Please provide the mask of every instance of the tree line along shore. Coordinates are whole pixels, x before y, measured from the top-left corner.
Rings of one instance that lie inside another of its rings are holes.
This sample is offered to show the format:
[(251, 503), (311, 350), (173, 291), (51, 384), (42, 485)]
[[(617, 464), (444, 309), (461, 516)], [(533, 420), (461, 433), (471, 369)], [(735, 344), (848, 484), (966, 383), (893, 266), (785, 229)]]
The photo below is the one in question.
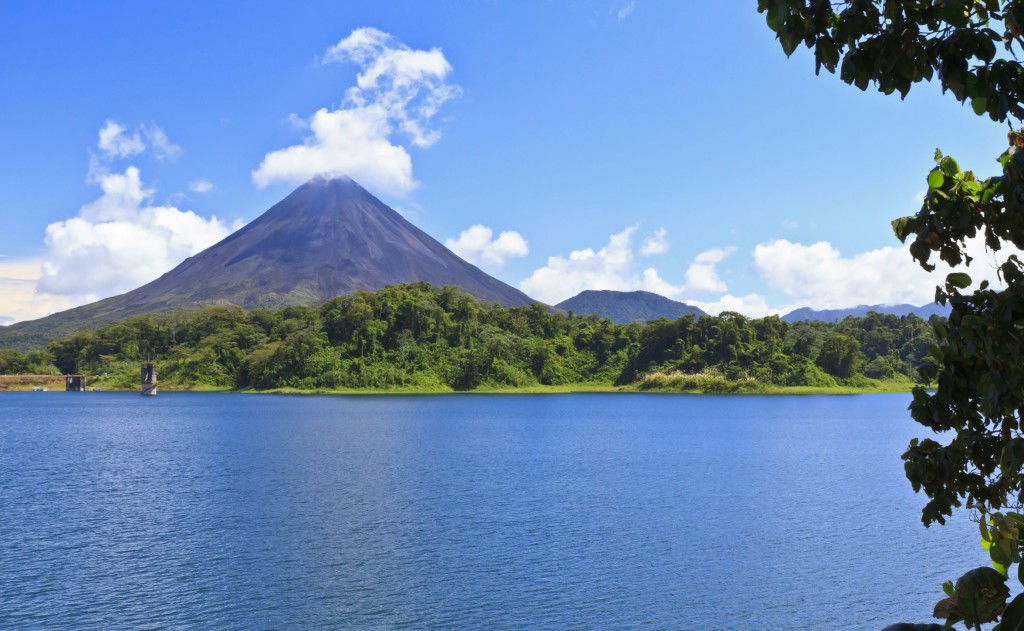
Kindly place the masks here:
[(0, 390), (28, 389), (61, 374), (87, 374), (91, 385), (113, 390), (138, 388), (139, 360), (149, 357), (158, 362), (162, 389), (200, 390), (364, 392), (647, 391), (719, 393), (905, 391), (920, 382), (917, 366), (927, 361), (936, 336), (932, 324), (918, 317), (871, 313), (865, 318), (850, 317), (833, 324), (815, 321), (787, 323), (775, 316), (753, 319), (736, 313), (622, 324), (598, 316), (553, 312), (541, 305), (508, 308), (480, 301), (454, 287), (438, 288), (420, 282), (336, 297), (317, 307), (292, 306), (278, 311), (222, 306), (173, 313), (136, 316), (50, 342), (45, 347), (25, 352), (0, 348)]

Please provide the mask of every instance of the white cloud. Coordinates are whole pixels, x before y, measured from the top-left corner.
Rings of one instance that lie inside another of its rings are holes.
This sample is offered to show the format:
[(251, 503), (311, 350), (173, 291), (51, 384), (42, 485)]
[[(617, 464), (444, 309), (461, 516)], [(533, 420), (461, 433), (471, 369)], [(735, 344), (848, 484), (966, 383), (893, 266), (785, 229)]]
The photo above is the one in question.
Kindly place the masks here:
[[(610, 237), (607, 245), (596, 251), (590, 248), (572, 251), (568, 257), (554, 256), (520, 283), (520, 289), (542, 302), (555, 304), (584, 290), (649, 291), (696, 306), (711, 314), (732, 310), (754, 318), (784, 313), (803, 306), (819, 309), (847, 308), (862, 304), (926, 304), (933, 301), (935, 285), (942, 284), (951, 268), (941, 263), (935, 272), (927, 273), (911, 258), (905, 246), (881, 248), (846, 257), (829, 242), (806, 245), (781, 239), (761, 243), (754, 248), (750, 270), (764, 287), (782, 293), (785, 304), (770, 304), (765, 294), (758, 291), (734, 296), (718, 271), (718, 266), (736, 251), (736, 247), (717, 247), (700, 252), (686, 268), (684, 283), (676, 285), (662, 277), (655, 267), (639, 269), (631, 241), (636, 230), (634, 226)], [(975, 259), (971, 266), (956, 268), (971, 275), (975, 288), (983, 279), (998, 287), (998, 265), (1011, 253), (1023, 254), (1009, 247), (998, 253), (987, 252), (981, 239), (968, 242), (966, 251)], [(694, 297), (703, 295), (718, 296), (712, 299)]]
[(303, 182), (317, 175), (335, 176), (346, 175), (373, 189), (401, 195), (410, 192), (416, 184), (413, 178), (411, 157), (405, 149), (388, 141), (390, 126), (387, 113), (382, 107), (333, 110), (321, 109), (315, 113), (310, 124), (314, 136), (303, 145), (293, 146), (267, 154), (260, 166), (252, 175), (257, 186), (264, 187), (275, 181)]
[(171, 206), (150, 206), (153, 190), (143, 187), (137, 167), (129, 167), (122, 173), (108, 173), (97, 178), (104, 193), (99, 199), (82, 207), (77, 217), (50, 224), (46, 229), (45, 241), (47, 249), (41, 264), (37, 291), (63, 297), (80, 304), (129, 290), (154, 279), (186, 258), (199, 252), (228, 235), (232, 230), (216, 217), (206, 219), (191, 211), (183, 211)]
[(726, 294), (714, 301), (708, 302), (691, 300), (687, 300), (687, 303), (697, 307), (710, 315), (718, 315), (724, 311), (730, 311), (740, 313), (748, 317), (757, 318), (775, 314), (781, 314), (793, 310), (785, 308), (781, 309), (773, 308), (768, 305), (764, 296), (756, 293), (751, 293), (743, 296), (734, 296), (730, 294)]
[(697, 255), (686, 271), (686, 289), (687, 293), (722, 292), (727, 290), (727, 285), (720, 277), (717, 270), (717, 265), (736, 250), (735, 246), (726, 248), (712, 248)]
[(661, 278), (659, 274), (654, 267), (644, 269), (641, 277), (642, 281), (638, 289), (648, 291), (672, 298), (676, 298), (686, 291), (686, 286), (676, 286)]
[(606, 246), (595, 252), (592, 248), (572, 251), (568, 257), (554, 256), (548, 258), (547, 265), (536, 270), (520, 283), (520, 289), (532, 297), (549, 304), (555, 304), (575, 295), (584, 290), (605, 290), (626, 291), (645, 290), (672, 298), (677, 297), (686, 291), (686, 286), (676, 286), (662, 278), (654, 267), (650, 267), (640, 270), (636, 264), (631, 241), (637, 227), (633, 226), (611, 236)]
[[(844, 308), (864, 304), (925, 304), (933, 301), (935, 285), (941, 285), (951, 268), (940, 262), (935, 272), (927, 273), (911, 258), (906, 247), (886, 247), (846, 257), (830, 243), (824, 241), (808, 245), (781, 240), (774, 240), (755, 246), (753, 269), (767, 284), (791, 297), (802, 305), (818, 309)], [(998, 286), (997, 269), (999, 260), (991, 253), (986, 252), (982, 241), (974, 240), (968, 244), (968, 252), (976, 259), (969, 268), (957, 268), (969, 273), (977, 285), (983, 279)]]
[(213, 189), (213, 184), (209, 180), (201, 179), (192, 181), (189, 185), (189, 190), (190, 190), (196, 193), (205, 193)]
[(667, 238), (667, 232), (665, 228), (660, 228), (653, 234), (645, 239), (641, 248), (641, 254), (645, 256), (650, 256), (662, 254), (668, 252), (670, 248), (670, 244)]
[(73, 302), (66, 297), (36, 292), (36, 284), (42, 273), (42, 261), (38, 259), (0, 261), (0, 326), (20, 321), (35, 319), (74, 306)]
[(181, 153), (181, 148), (170, 141), (165, 131), (155, 124), (144, 125), (137, 128), (129, 134), (127, 127), (116, 121), (108, 119), (104, 123), (98, 134), (97, 146), (100, 150), (103, 157), (107, 159), (124, 158), (138, 155), (150, 147), (158, 159), (176, 159)]
[[(131, 130), (116, 121), (106, 120), (100, 130), (96, 152), (90, 152), (89, 181), (100, 186), (103, 194), (93, 202), (81, 206), (77, 216), (47, 225), (45, 233), (46, 253), (39, 259), (0, 262), (0, 324), (32, 319), (132, 289), (152, 280), (182, 261), (220, 240), (241, 226), (239, 221), (229, 226), (214, 216), (207, 219), (189, 210), (181, 210), (169, 204), (153, 205), (154, 190), (143, 185), (138, 168), (129, 165), (123, 172), (111, 172), (110, 165), (114, 160), (136, 156), (149, 149), (158, 159), (172, 159), (181, 153), (181, 148), (170, 142), (165, 132), (153, 123)], [(199, 179), (191, 188), (209, 190), (211, 183)]]
[[(652, 266), (639, 271), (630, 239), (638, 227), (632, 226), (610, 237), (607, 245), (596, 252), (589, 248), (571, 252), (568, 258), (557, 256), (549, 257), (546, 266), (535, 270), (530, 277), (520, 282), (520, 289), (532, 297), (548, 304), (555, 304), (584, 290), (649, 291), (677, 300), (696, 293), (727, 290), (727, 286), (718, 276), (715, 266), (735, 251), (734, 247), (709, 249), (697, 255), (686, 272), (686, 284), (675, 285), (661, 277), (657, 269)], [(655, 236), (665, 236), (660, 229)]]
[(617, 19), (620, 21), (622, 21), (631, 15), (635, 11), (636, 7), (636, 0), (630, 0), (630, 2), (619, 10), (616, 15)]
[(934, 281), (912, 261), (906, 250), (902, 248), (886, 247), (845, 258), (830, 243), (822, 241), (809, 246), (784, 240), (774, 240), (755, 246), (753, 271), (769, 285), (807, 306), (819, 309), (844, 308), (862, 304), (895, 304), (907, 302), (917, 304), (927, 301), (934, 292)]
[(497, 238), (493, 238), (493, 229), (477, 224), (461, 232), (458, 238), (448, 238), (445, 242), (445, 246), (467, 261), (478, 265), (482, 264), (500, 269), (508, 258), (522, 257), (528, 254), (528, 243), (517, 231), (502, 231)]
[(409, 193), (417, 184), (413, 177), (411, 157), (405, 147), (395, 141), (395, 136), (401, 134), (415, 147), (429, 147), (440, 139), (440, 132), (430, 128), (430, 122), (443, 104), (459, 94), (459, 87), (445, 83), (453, 69), (439, 48), (416, 50), (404, 45), (388, 34), (373, 28), (360, 28), (327, 50), (323, 58), (323, 63), (340, 62), (357, 64), (360, 68), (355, 85), (346, 91), (344, 103), (337, 109), (322, 108), (313, 115), (307, 126), (312, 133), (303, 143), (268, 153), (252, 175), (254, 181), (260, 188), (276, 181), (303, 182), (317, 175), (335, 176), (347, 175), (374, 189), (400, 195)]
[(140, 179), (139, 170), (135, 167), (128, 167), (123, 174), (115, 173), (105, 173), (98, 176), (97, 182), (103, 191), (103, 195), (95, 201), (81, 207), (79, 213), (82, 218), (89, 222), (101, 222), (131, 219), (144, 200), (153, 196), (154, 190), (143, 188)]
[(170, 141), (165, 131), (154, 124), (142, 126), (142, 130), (149, 143), (151, 148), (158, 159), (169, 159), (173, 161), (179, 157), (182, 152), (181, 148)]
[(137, 132), (129, 136), (125, 133), (127, 128), (113, 120), (106, 120), (98, 133), (99, 138), (96, 146), (108, 157), (128, 157), (139, 154), (146, 148), (141, 136)]
[(534, 271), (531, 276), (520, 283), (520, 289), (532, 297), (548, 304), (556, 304), (585, 290), (608, 290), (629, 291), (637, 288), (643, 281), (635, 270), (630, 238), (637, 228), (634, 226), (610, 237), (608, 244), (597, 252), (590, 248), (572, 251), (568, 258), (553, 256), (548, 258), (547, 265)]

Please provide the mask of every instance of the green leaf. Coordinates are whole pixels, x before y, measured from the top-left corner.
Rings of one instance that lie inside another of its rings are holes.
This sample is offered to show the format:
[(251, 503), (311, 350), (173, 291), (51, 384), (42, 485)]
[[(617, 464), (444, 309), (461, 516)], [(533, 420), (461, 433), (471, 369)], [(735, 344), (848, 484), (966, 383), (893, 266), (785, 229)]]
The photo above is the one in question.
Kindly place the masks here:
[(815, 51), (817, 59), (831, 72), (834, 72), (839, 60), (839, 51), (832, 38), (825, 36), (817, 38)]
[(940, 162), (940, 167), (944, 175), (951, 177), (956, 177), (960, 172), (958, 165), (952, 157), (946, 156)]
[(770, 6), (767, 11), (766, 20), (769, 27), (778, 34), (785, 25), (788, 9), (783, 2), (776, 0), (773, 6)]
[(1002, 615), (1002, 619), (998, 628), (1002, 631), (1024, 631), (1024, 594), (1018, 594), (1007, 606)]
[(896, 236), (900, 241), (905, 242), (906, 238), (916, 230), (917, 218), (912, 216), (897, 218), (891, 222), (892, 229)]
[(1010, 557), (1012, 553), (1007, 551), (1008, 542), (1001, 540), (998, 544), (992, 545), (988, 551), (990, 555), (991, 562), (994, 568), (1001, 574), (1006, 576), (1007, 572), (1007, 568), (1012, 562)]
[(933, 189), (938, 189), (943, 185), (944, 181), (944, 177), (942, 172), (938, 168), (934, 168), (929, 174), (927, 179), (929, 187)]
[(801, 41), (799, 34), (790, 29), (781, 29), (777, 31), (778, 33), (778, 38), (783, 48), (784, 53), (789, 56), (793, 53)]
[(998, 619), (998, 613), (1004, 609), (1009, 590), (1005, 583), (1005, 576), (990, 567), (980, 567), (969, 571), (957, 579), (954, 589), (954, 609), (968, 627), (975, 626), (980, 628), (980, 624)]
[(949, 274), (946, 279), (947, 285), (962, 289), (970, 286), (972, 282), (971, 278), (968, 274), (961, 272), (955, 272)]

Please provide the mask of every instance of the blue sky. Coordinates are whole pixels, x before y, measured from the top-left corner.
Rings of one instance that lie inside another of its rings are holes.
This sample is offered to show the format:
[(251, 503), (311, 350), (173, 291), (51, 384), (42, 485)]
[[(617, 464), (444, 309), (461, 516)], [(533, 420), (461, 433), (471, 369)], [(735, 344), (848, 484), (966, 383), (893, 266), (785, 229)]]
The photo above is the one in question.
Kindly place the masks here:
[(0, 185), (0, 324), (26, 319), (130, 289), (153, 278), (263, 212), (318, 169), (343, 169), (414, 223), (493, 275), (543, 301), (555, 303), (585, 289), (647, 289), (715, 311), (728, 308), (757, 316), (805, 305), (831, 309), (865, 303), (928, 302), (937, 280), (917, 270), (889, 229), (889, 220), (916, 211), (936, 146), (982, 175), (991, 175), (1005, 143), (1005, 128), (977, 117), (933, 85), (917, 85), (905, 101), (849, 87), (830, 75), (814, 76), (812, 58), (803, 50), (787, 60), (752, 2), (481, 0), (415, 2), (378, 0), (280, 3), (0, 3)]

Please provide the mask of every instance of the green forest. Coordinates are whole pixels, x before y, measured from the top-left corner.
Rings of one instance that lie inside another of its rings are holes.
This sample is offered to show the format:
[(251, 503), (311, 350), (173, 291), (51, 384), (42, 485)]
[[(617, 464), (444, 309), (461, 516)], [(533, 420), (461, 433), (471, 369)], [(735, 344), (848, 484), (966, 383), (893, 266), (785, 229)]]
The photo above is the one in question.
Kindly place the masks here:
[(542, 305), (510, 308), (482, 303), (455, 287), (436, 288), (421, 282), (337, 297), (318, 307), (293, 306), (277, 311), (220, 306), (170, 314), (153, 314), (134, 317), (48, 343), (47, 347), (25, 353), (0, 349), (0, 374), (87, 374), (93, 384), (116, 388), (136, 388), (141, 358), (158, 361), (161, 386), (173, 389), (455, 391), (587, 386), (612, 389), (718, 392), (759, 392), (786, 387), (837, 388), (910, 388), (935, 339), (934, 325), (915, 316), (900, 317), (873, 313), (863, 318), (850, 317), (835, 324), (810, 321), (789, 324), (774, 316), (754, 320), (729, 311), (717, 317), (687, 317), (624, 325), (597, 316), (552, 312)]

